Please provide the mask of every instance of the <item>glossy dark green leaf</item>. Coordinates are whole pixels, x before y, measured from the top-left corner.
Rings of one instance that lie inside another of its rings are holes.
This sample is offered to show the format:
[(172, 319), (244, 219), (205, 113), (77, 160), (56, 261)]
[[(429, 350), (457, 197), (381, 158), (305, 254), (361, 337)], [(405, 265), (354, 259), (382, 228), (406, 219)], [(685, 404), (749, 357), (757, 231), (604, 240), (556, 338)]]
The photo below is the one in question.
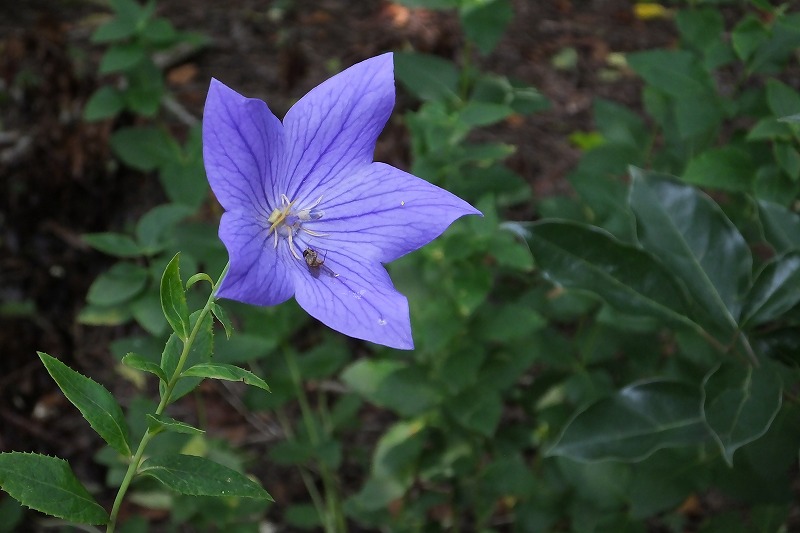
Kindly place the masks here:
[(108, 514), (95, 500), (75, 476), (68, 463), (62, 459), (38, 454), (13, 452), (0, 454), (0, 488), (22, 504), (43, 513), (77, 523), (92, 524), (105, 524), (108, 520)]
[(548, 451), (548, 455), (564, 456), (579, 461), (598, 461), (605, 460), (640, 461), (660, 449), (695, 445), (706, 439), (708, 435), (699, 410), (701, 395), (697, 387), (684, 383), (662, 380), (646, 382), (630, 385), (608, 398), (603, 399), (582, 410), (569, 422), (556, 442)]
[(249, 371), (233, 365), (214, 363), (200, 363), (189, 368), (182, 373), (182, 376), (189, 376), (224, 380), (229, 381), (241, 381), (246, 384), (260, 388), (268, 392), (270, 391), (268, 384), (262, 379)]
[(100, 384), (70, 368), (60, 361), (42, 352), (37, 352), (45, 367), (69, 401), (75, 405), (94, 430), (113, 448), (123, 455), (130, 457), (129, 430), (120, 406), (108, 390)]
[(752, 327), (767, 323), (778, 318), (800, 302), (800, 252), (791, 252), (775, 258), (765, 265), (756, 278), (745, 299), (740, 321), (743, 327)]
[(179, 270), (179, 264), (180, 254), (178, 253), (170, 261), (165, 270), (161, 279), (160, 288), (160, 298), (162, 309), (166, 318), (173, 330), (181, 340), (186, 341), (189, 335), (189, 314), (182, 279), (181, 281)]
[(177, 433), (193, 435), (201, 435), (205, 433), (205, 431), (183, 422), (164, 415), (147, 414), (148, 422), (148, 427), (151, 433), (157, 433), (161, 431), (169, 431)]
[(204, 458), (194, 456), (175, 454), (156, 456), (147, 459), (140, 468), (139, 473), (155, 478), (167, 487), (179, 493), (196, 496), (237, 497), (263, 499), (272, 501), (272, 497), (256, 482), (244, 475), (227, 467)]
[(622, 243), (606, 232), (590, 226), (569, 222), (541, 222), (533, 225), (530, 229), (529, 243), (537, 264), (547, 278), (556, 283), (569, 288), (594, 292), (614, 307), (628, 314), (660, 317), (674, 324), (692, 325), (686, 317), (687, 303), (684, 291), (671, 274), (645, 251)]
[(782, 402), (783, 387), (779, 376), (768, 362), (756, 368), (743, 363), (729, 364), (716, 368), (706, 376), (703, 385), (702, 411), (704, 419), (720, 447), (726, 462), (732, 466), (734, 452), (739, 448), (757, 439), (766, 433), (779, 410)]
[(766, 239), (773, 247), (777, 252), (781, 253), (796, 249), (800, 249), (800, 216), (782, 205), (765, 200), (759, 200), (758, 205), (759, 217), (763, 226)]
[(629, 200), (636, 217), (638, 238), (643, 247), (652, 253), (684, 283), (690, 294), (706, 314), (695, 320), (707, 327), (712, 324), (727, 335), (735, 330), (744, 294), (750, 283), (752, 260), (749, 248), (743, 237), (714, 201), (706, 195), (693, 187), (674, 181), (667, 176), (651, 173), (635, 168), (631, 170), (632, 180)]

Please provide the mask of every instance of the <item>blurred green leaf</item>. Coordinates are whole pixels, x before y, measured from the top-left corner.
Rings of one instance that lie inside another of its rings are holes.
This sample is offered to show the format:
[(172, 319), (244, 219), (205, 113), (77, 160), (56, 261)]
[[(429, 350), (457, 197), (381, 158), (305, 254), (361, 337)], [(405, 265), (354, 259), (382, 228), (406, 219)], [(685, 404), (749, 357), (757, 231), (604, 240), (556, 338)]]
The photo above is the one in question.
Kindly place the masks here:
[(749, 13), (735, 26), (731, 34), (731, 39), (733, 48), (740, 60), (747, 61), (760, 46), (769, 39), (769, 32), (755, 15)]
[(83, 111), (83, 119), (86, 121), (97, 121), (116, 116), (124, 107), (125, 103), (122, 95), (116, 88), (109, 86), (102, 86), (95, 91), (89, 99), (86, 104)]
[(769, 79), (766, 84), (767, 94), (767, 101), (770, 109), (776, 118), (779, 118), (800, 113), (800, 93), (791, 87), (775, 79)]
[(72, 369), (60, 361), (42, 352), (37, 352), (45, 367), (69, 401), (75, 405), (94, 430), (113, 448), (124, 456), (130, 456), (129, 430), (120, 406), (108, 390), (100, 384)]
[(163, 247), (165, 237), (177, 223), (193, 214), (193, 210), (185, 205), (175, 204), (164, 204), (155, 207), (140, 218), (136, 226), (136, 236), (140, 246), (152, 254), (160, 251)]
[(514, 15), (511, 0), (488, 0), (488, 1), (466, 5), (460, 9), (460, 16), (462, 25), (467, 38), (476, 44), (479, 51), (485, 55), (490, 53), (495, 47), (505, 32)]
[(745, 299), (740, 321), (743, 327), (753, 327), (765, 324), (779, 318), (800, 302), (800, 252), (789, 252), (768, 262), (758, 274)]
[(688, 446), (699, 444), (707, 438), (707, 432), (698, 408), (701, 400), (700, 391), (694, 386), (672, 381), (654, 380), (628, 386), (608, 398), (601, 400), (578, 412), (565, 428), (556, 442), (548, 451), (548, 455), (564, 456), (579, 461), (593, 461), (612, 460), (637, 462), (643, 460), (657, 450), (665, 448)]
[(94, 248), (104, 253), (117, 257), (125, 258), (132, 257), (138, 257), (142, 255), (142, 250), (134, 240), (127, 235), (109, 232), (97, 233), (85, 234), (81, 237), (85, 242)]
[(733, 466), (733, 455), (737, 449), (759, 438), (767, 432), (781, 406), (783, 389), (780, 378), (771, 365), (766, 363), (757, 368), (740, 363), (723, 365), (711, 371), (704, 380), (702, 410), (704, 420), (720, 447), (724, 457), (729, 466)]
[(441, 393), (428, 382), (423, 370), (418, 366), (408, 366), (400, 362), (375, 360), (359, 360), (344, 370), (341, 377), (345, 384), (374, 404), (392, 409), (405, 416), (411, 416), (431, 407), (440, 401)]
[(156, 479), (170, 489), (182, 494), (199, 496), (235, 497), (265, 499), (273, 501), (272, 497), (256, 482), (236, 471), (222, 465), (201, 457), (174, 454), (150, 457), (142, 464), (139, 473)]
[(416, 53), (394, 53), (395, 73), (401, 84), (413, 94), (422, 100), (447, 100), (456, 99), (458, 93), (459, 73), (454, 64), (451, 62), (436, 56)]
[(792, 181), (797, 181), (800, 177), (800, 154), (791, 144), (782, 142), (775, 142), (773, 145), (773, 151), (775, 158), (779, 165)]
[(128, 70), (145, 60), (146, 56), (146, 51), (141, 45), (134, 43), (125, 43), (111, 46), (102, 57), (99, 68), (99, 74), (106, 74)]
[(44, 455), (15, 452), (0, 453), (0, 487), (11, 496), (26, 506), (46, 514), (77, 523), (94, 524), (105, 524), (108, 520), (108, 514), (94, 499), (75, 476), (68, 463), (61, 459)]
[(735, 192), (747, 192), (752, 190), (755, 176), (755, 167), (748, 153), (739, 146), (730, 145), (724, 147), (705, 150), (690, 160), (683, 174), (682, 179), (689, 184), (720, 189)]
[(479, 385), (462, 392), (448, 401), (445, 408), (463, 427), (476, 432), (486, 437), (491, 437), (495, 432), (500, 421), (503, 409), (503, 403), (499, 394)]
[(91, 304), (99, 306), (109, 306), (125, 302), (140, 293), (146, 287), (149, 276), (147, 270), (140, 266), (129, 263), (118, 263), (96, 278), (90, 287), (87, 296), (87, 301)]
[(782, 253), (791, 250), (800, 248), (800, 216), (796, 213), (779, 204), (765, 200), (758, 200), (758, 205), (759, 217), (764, 228), (765, 236), (770, 245), (772, 245), (777, 252)]
[(163, 129), (155, 127), (130, 127), (120, 129), (113, 133), (110, 140), (111, 146), (116, 156), (120, 158), (125, 164), (142, 171), (150, 171), (177, 159), (180, 155), (180, 148), (172, 137)]

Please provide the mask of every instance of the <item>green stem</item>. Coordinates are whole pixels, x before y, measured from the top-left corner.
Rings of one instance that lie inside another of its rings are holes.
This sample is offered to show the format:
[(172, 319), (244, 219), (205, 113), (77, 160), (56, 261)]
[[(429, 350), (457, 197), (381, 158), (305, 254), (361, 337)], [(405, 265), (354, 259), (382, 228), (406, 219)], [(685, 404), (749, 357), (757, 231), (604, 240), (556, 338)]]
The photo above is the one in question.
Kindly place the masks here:
[[(343, 515), (341, 511), (336, 484), (332, 473), (324, 461), (318, 460), (324, 491), (324, 496), (327, 509), (325, 516), (321, 516), (326, 532), (336, 533), (338, 531), (345, 531)], [(295, 360), (293, 351), (286, 349), (284, 355), (292, 380), (297, 392), (298, 400), (301, 410), (301, 416), (313, 446), (318, 449), (321, 442), (313, 418), (312, 409), (303, 388), (300, 373)]]
[[(210, 311), (216, 299), (216, 291), (228, 270), (230, 264), (226, 265), (213, 287), (206, 303), (202, 309), (188, 338), (184, 343), (182, 351), (174, 372), (166, 386), (160, 402), (155, 411), (155, 415), (161, 415), (168, 404), (175, 387), (179, 380), (192, 346), (200, 330), (201, 325)], [(148, 429), (143, 436), (129, 465), (114, 501), (107, 526), (107, 533), (111, 533), (115, 531), (118, 514), (125, 495), (131, 483), (137, 472), (146, 448), (150, 441), (157, 433)]]

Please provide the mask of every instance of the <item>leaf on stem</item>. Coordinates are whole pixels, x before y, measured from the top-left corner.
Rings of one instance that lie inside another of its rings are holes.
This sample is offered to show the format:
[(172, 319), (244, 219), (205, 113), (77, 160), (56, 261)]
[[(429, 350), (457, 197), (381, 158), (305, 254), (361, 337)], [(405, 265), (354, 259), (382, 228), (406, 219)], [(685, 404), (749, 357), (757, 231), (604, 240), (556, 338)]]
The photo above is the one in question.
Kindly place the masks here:
[(171, 259), (163, 274), (160, 285), (160, 296), (162, 308), (165, 316), (172, 328), (181, 340), (186, 341), (189, 334), (189, 314), (185, 294), (179, 272), (179, 264), (180, 252)]
[(168, 431), (185, 434), (194, 435), (201, 435), (205, 433), (205, 431), (178, 420), (172, 418), (164, 415), (152, 414), (147, 414), (148, 422), (148, 428), (151, 433), (157, 433), (161, 431)]
[(99, 505), (75, 476), (68, 463), (62, 459), (44, 455), (16, 452), (0, 453), (0, 487), (12, 497), (28, 507), (46, 514), (74, 522), (94, 525), (107, 523), (108, 516), (105, 510)]
[(196, 377), (218, 379), (230, 381), (242, 381), (246, 384), (260, 388), (266, 391), (270, 392), (270, 388), (266, 382), (251, 372), (236, 366), (227, 364), (207, 363), (201, 363), (186, 370), (182, 373), (182, 377), (187, 377), (191, 376)]
[(233, 327), (231, 322), (227, 314), (221, 306), (216, 303), (213, 303), (211, 309), (213, 314), (222, 325), (225, 331), (227, 339), (230, 339), (232, 335)]
[(157, 376), (162, 381), (165, 383), (168, 381), (167, 377), (162, 368), (156, 364), (135, 353), (129, 353), (122, 358), (122, 363), (129, 367), (142, 371), (151, 373)]
[(113, 448), (121, 454), (127, 456), (131, 455), (129, 440), (129, 430), (122, 411), (118, 403), (108, 390), (100, 384), (70, 368), (60, 361), (43, 352), (37, 352), (45, 367), (69, 401), (75, 405), (94, 430)]
[(197, 496), (238, 497), (274, 500), (260, 485), (243, 474), (224, 466), (201, 457), (176, 454), (151, 457), (140, 468), (139, 473), (155, 478), (167, 487), (179, 493)]

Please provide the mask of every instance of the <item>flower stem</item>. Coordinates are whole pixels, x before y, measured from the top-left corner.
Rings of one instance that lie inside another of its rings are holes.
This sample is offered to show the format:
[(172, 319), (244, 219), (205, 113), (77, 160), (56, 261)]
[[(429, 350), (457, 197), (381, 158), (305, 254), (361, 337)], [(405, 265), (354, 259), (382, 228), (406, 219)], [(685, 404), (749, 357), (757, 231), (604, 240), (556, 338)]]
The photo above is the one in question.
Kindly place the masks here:
[[(167, 383), (159, 404), (155, 411), (155, 415), (161, 415), (169, 403), (176, 384), (179, 380), (192, 346), (199, 332), (204, 319), (211, 310), (213, 304), (216, 300), (216, 291), (228, 270), (230, 264), (226, 265), (213, 287), (207, 301), (201, 311), (189, 336), (185, 342), (175, 370)], [(118, 514), (125, 495), (131, 483), (137, 472), (146, 448), (150, 441), (157, 433), (152, 431), (148, 428), (144, 434), (129, 465), (114, 501), (107, 526), (107, 533), (111, 533), (115, 531)]]

